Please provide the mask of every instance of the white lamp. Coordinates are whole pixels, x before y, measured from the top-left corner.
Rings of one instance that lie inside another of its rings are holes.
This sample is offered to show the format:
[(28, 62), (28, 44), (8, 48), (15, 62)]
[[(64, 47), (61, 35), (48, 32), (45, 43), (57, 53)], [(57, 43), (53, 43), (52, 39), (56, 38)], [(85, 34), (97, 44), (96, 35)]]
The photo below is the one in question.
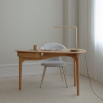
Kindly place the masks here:
[(77, 27), (75, 26), (56, 26), (53, 28), (75, 28), (76, 32), (76, 49), (70, 51), (73, 52), (78, 52), (79, 51), (78, 48), (77, 44), (78, 46), (77, 39)]

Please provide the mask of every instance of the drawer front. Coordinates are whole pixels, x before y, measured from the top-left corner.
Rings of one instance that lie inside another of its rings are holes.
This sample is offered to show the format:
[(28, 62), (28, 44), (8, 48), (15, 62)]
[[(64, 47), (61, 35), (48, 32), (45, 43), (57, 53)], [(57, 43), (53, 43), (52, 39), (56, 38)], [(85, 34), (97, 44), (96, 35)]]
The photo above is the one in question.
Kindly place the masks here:
[(41, 53), (18, 53), (17, 55), (20, 57), (33, 57), (34, 58), (41, 57)]

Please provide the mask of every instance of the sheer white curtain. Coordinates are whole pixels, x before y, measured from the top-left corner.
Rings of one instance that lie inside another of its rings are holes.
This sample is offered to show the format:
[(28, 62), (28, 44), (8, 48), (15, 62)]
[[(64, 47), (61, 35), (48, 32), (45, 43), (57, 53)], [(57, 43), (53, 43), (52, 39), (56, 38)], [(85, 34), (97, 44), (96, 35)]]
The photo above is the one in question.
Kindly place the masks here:
[[(95, 80), (99, 81), (99, 82), (103, 83), (103, 0), (79, 0), (79, 48), (81, 48), (86, 49), (87, 53), (86, 52), (87, 56), (87, 64), (88, 68), (89, 76)], [(83, 54), (84, 55), (80, 55), (80, 73), (83, 75), (87, 76), (87, 70), (85, 64), (86, 66), (85, 61), (85, 55)]]

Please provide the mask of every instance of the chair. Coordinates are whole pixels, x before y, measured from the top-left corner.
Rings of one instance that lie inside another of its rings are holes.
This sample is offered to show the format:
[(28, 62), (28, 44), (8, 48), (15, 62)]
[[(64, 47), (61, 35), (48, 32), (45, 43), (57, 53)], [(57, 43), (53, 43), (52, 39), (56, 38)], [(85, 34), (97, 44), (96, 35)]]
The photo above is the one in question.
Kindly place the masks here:
[[(62, 61), (61, 61), (60, 57), (55, 57), (47, 59), (40, 64), (43, 66), (44, 66), (44, 68), (41, 81), (40, 87), (40, 89), (45, 75), (46, 69), (48, 67), (59, 67), (59, 69), (61, 74), (62, 82), (63, 80), (61, 69), (61, 67), (63, 72), (66, 85), (66, 89), (67, 88), (67, 84), (65, 75), (64, 70), (64, 68), (62, 67), (66, 66), (66, 63)], [(42, 46), (41, 47), (40, 49), (66, 49), (66, 47), (61, 44), (57, 43), (48, 43)], [(43, 56), (43, 53), (42, 54)]]

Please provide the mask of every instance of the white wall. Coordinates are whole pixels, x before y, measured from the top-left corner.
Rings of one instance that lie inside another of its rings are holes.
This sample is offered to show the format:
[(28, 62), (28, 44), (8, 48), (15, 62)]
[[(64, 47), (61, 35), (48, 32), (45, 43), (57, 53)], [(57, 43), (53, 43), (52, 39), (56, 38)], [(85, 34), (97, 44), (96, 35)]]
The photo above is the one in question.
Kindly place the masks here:
[[(63, 6), (64, 5), (63, 11), (64, 17), (63, 15), (64, 21), (64, 23), (63, 21), (65, 27), (66, 26), (77, 26), (78, 30), (79, 30), (79, 0), (64, 0)], [(66, 28), (63, 30), (64, 36), (63, 34), (64, 38), (64, 42), (63, 40), (64, 44), (65, 45), (67, 46), (65, 47), (72, 48), (76, 48), (76, 40), (75, 29), (73, 28)], [(70, 58), (65, 58), (65, 62), (66, 61), (72, 62), (74, 60)], [(78, 33), (79, 36), (79, 31)]]
[[(76, 26), (78, 27), (78, 10), (79, 5), (78, 4), (78, 0), (0, 0), (0, 65), (1, 77), (6, 76), (14, 76), (18, 75), (18, 59), (17, 54), (14, 50), (23, 49), (32, 49), (33, 45), (37, 44), (39, 47), (43, 44), (50, 42), (57, 42), (63, 44), (67, 47), (75, 47), (75, 30), (71, 29), (55, 29), (54, 26)], [(24, 65), (23, 70), (24, 75), (36, 74), (40, 74), (42, 70), (40, 66), (40, 62), (38, 60), (36, 63), (29, 61), (31, 62), (26, 62), (26, 65), (24, 61)], [(69, 74), (73, 73), (73, 66), (72, 59), (65, 58), (65, 61), (69, 62), (67, 66), (65, 68), (66, 73), (70, 73)], [(51, 73), (57, 73), (58, 71), (54, 69)], [(25, 69), (29, 68), (29, 71)]]
[(63, 38), (62, 33), (63, 35), (63, 30), (56, 30), (54, 27), (54, 26), (59, 25), (63, 25), (63, 0), (0, 0), (0, 64), (11, 64), (18, 63), (18, 58), (16, 53), (15, 50), (22, 49), (31, 49), (34, 47), (32, 46), (36, 44), (40, 47), (43, 44), (50, 42), (54, 42), (63, 43)]

